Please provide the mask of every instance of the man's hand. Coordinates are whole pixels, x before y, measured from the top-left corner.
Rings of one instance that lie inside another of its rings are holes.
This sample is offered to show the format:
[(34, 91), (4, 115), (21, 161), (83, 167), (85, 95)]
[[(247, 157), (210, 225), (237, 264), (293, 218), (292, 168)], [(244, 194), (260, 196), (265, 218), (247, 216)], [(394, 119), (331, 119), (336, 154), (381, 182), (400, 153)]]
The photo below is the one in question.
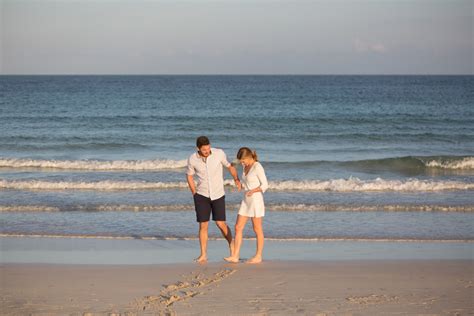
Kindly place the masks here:
[(235, 184), (236, 185), (239, 192), (241, 191), (242, 186), (240, 182), (240, 180), (238, 176), (237, 171), (234, 166), (233, 167), (231, 163), (228, 167), (228, 169), (234, 180)]
[(242, 185), (239, 179), (236, 179), (234, 180), (238, 190), (240, 192), (242, 188)]
[(196, 189), (193, 177), (192, 175), (187, 175), (187, 180), (189, 188), (193, 196), (196, 194)]

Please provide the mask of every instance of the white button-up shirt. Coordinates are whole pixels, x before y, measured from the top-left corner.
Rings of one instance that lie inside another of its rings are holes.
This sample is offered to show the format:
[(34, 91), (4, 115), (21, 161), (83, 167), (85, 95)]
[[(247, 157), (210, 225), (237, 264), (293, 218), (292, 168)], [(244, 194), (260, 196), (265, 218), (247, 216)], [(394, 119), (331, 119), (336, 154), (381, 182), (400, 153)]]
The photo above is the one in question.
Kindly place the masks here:
[(226, 154), (223, 150), (216, 148), (211, 148), (211, 154), (206, 158), (200, 156), (198, 152), (194, 153), (188, 158), (187, 167), (187, 175), (197, 175), (197, 193), (204, 196), (208, 197), (212, 200), (216, 200), (225, 195), (223, 179), (223, 166), (229, 168), (230, 164), (227, 160)]

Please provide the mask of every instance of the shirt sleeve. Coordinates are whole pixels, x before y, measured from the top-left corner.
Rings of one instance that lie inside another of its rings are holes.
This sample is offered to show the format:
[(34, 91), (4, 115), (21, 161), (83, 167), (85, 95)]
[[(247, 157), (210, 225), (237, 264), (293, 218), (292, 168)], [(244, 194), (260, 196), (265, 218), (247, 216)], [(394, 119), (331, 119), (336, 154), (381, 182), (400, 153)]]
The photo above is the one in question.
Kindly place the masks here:
[(222, 149), (221, 154), (222, 152), (221, 157), (221, 162), (224, 167), (228, 168), (231, 164), (228, 162), (227, 157), (224, 151)]
[(268, 183), (263, 166), (260, 164), (259, 164), (255, 167), (257, 167), (256, 172), (257, 170), (257, 176), (260, 183), (260, 188), (262, 191), (263, 194), (268, 188)]
[(186, 174), (191, 176), (195, 174), (195, 170), (194, 167), (191, 162), (191, 157), (189, 157), (187, 163), (187, 169)]

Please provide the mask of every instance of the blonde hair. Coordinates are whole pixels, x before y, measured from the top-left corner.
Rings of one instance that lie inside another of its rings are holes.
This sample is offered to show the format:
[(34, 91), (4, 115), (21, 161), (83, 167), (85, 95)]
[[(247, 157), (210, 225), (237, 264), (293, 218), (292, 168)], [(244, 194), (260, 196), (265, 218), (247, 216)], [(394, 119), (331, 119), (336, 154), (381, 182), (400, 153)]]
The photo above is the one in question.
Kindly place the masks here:
[(256, 161), (258, 161), (258, 157), (256, 151), (251, 149), (247, 147), (241, 147), (238, 151), (237, 155), (237, 159), (242, 160), (240, 159), (247, 158), (252, 158)]

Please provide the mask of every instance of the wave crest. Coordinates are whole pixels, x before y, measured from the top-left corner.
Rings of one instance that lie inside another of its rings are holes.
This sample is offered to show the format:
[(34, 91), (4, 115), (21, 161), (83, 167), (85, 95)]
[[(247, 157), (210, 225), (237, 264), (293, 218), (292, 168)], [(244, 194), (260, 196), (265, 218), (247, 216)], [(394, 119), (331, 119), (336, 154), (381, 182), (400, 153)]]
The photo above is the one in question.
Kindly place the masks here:
[(0, 189), (31, 190), (104, 190), (108, 191), (119, 190), (149, 190), (172, 189), (180, 189), (188, 187), (186, 182), (145, 182), (123, 181), (112, 181), (108, 180), (95, 182), (75, 182), (61, 181), (55, 182), (35, 180), (25, 181), (16, 181), (0, 180)]
[[(474, 205), (453, 205), (431, 204), (381, 204), (377, 205), (373, 204), (313, 204), (301, 203), (297, 204), (279, 203), (270, 203), (266, 204), (266, 211), (289, 212), (333, 212), (342, 211), (365, 212), (374, 212), (378, 211), (387, 212), (474, 212)], [(190, 204), (165, 204), (161, 205), (145, 204), (92, 204), (88, 205), (69, 205), (65, 206), (49, 205), (0, 205), (0, 212), (56, 212), (65, 211), (108, 212), (120, 212), (124, 211), (139, 212), (171, 212), (190, 211), (194, 209), (194, 205)], [(240, 204), (227, 204), (226, 207), (229, 211), (238, 211)]]
[(465, 157), (461, 159), (442, 159), (422, 160), (425, 165), (426, 166), (432, 168), (453, 169), (470, 170), (474, 169), (474, 157)]
[[(177, 169), (184, 168), (187, 162), (185, 159), (181, 160), (162, 159), (142, 160), (50, 160), (19, 158), (0, 158), (0, 168), (27, 168), (50, 169), (81, 170), (102, 170), (106, 171), (121, 170), (130, 170), (135, 171), (148, 170)], [(294, 165), (323, 166), (327, 164), (345, 167), (351, 167), (365, 169), (390, 170), (408, 170), (424, 168), (433, 169), (464, 170), (474, 170), (474, 157), (446, 156), (408, 156), (402, 157), (348, 161), (317, 161), (295, 162), (267, 162), (268, 165)]]
[[(277, 191), (322, 191), (345, 192), (367, 192), (390, 191), (410, 192), (427, 191), (462, 190), (474, 190), (474, 183), (457, 181), (441, 181), (410, 179), (402, 181), (400, 180), (386, 180), (379, 178), (372, 180), (364, 180), (354, 177), (347, 179), (313, 180), (299, 181), (289, 180), (269, 182), (269, 189)], [(20, 180), (0, 180), (0, 189), (29, 190), (140, 190), (186, 189), (189, 185), (185, 182), (167, 182), (123, 181), (113, 181), (109, 180), (93, 182), (46, 181), (38, 180), (18, 181)], [(233, 181), (225, 179), (224, 184), (228, 187), (233, 186)]]
[(386, 180), (379, 178), (372, 180), (361, 180), (355, 177), (347, 179), (314, 180), (300, 181), (291, 181), (293, 180), (275, 182), (270, 184), (270, 189), (285, 191), (291, 190), (312, 191), (356, 192), (389, 191), (405, 191), (409, 192), (418, 191), (432, 191), (455, 190), (474, 190), (474, 183), (469, 183), (457, 181), (439, 181), (412, 179), (404, 180)]
[(105, 171), (122, 170), (130, 170), (134, 171), (147, 170), (154, 170), (171, 169), (184, 168), (186, 165), (186, 160), (170, 160), (166, 159), (144, 160), (112, 160), (108, 161), (92, 160), (46, 160), (24, 159), (4, 158), (0, 158), (0, 167), (9, 168), (29, 168), (52, 169), (86, 170), (101, 170)]

